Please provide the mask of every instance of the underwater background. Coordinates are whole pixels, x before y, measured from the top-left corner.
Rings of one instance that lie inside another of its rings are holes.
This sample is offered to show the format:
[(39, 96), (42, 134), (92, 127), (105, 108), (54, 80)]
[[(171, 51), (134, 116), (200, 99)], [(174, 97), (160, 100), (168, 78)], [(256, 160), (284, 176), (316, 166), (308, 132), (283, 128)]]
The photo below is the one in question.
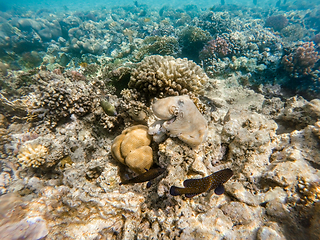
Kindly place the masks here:
[(299, 1), (291, 0), (264, 1), (256, 0), (181, 1), (134, 1), (130, 0), (108, 1), (59, 0), (55, 1), (0, 1), (0, 239), (8, 239), (276, 239), (320, 239), (320, 0)]

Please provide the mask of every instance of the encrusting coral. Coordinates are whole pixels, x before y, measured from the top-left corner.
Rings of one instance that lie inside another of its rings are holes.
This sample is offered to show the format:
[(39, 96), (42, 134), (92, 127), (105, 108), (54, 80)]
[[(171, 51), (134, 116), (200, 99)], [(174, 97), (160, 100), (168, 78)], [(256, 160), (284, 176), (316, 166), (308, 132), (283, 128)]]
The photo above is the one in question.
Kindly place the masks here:
[(189, 92), (199, 93), (203, 92), (205, 86), (208, 81), (208, 78), (201, 67), (192, 61), (186, 59), (176, 58), (169, 56), (164, 57), (157, 55), (152, 55), (141, 61), (137, 68), (132, 71), (128, 87), (136, 89), (147, 96), (154, 97), (161, 97), (185, 94)]
[(143, 125), (137, 125), (128, 128), (123, 131), (121, 135), (117, 136), (114, 140), (111, 147), (111, 151), (112, 155), (115, 159), (128, 166), (130, 169), (139, 174), (143, 173), (151, 167), (153, 163), (153, 155), (152, 148), (149, 146), (151, 142), (152, 137), (148, 133), (148, 127)]
[(184, 142), (190, 146), (195, 147), (199, 145), (206, 140), (207, 133), (208, 129), (207, 122), (195, 105), (191, 99), (186, 95), (181, 96), (169, 97), (157, 101), (152, 105), (152, 109), (157, 119), (161, 119), (154, 122), (150, 125), (149, 132), (157, 143), (163, 140), (165, 133), (171, 137), (177, 137)]

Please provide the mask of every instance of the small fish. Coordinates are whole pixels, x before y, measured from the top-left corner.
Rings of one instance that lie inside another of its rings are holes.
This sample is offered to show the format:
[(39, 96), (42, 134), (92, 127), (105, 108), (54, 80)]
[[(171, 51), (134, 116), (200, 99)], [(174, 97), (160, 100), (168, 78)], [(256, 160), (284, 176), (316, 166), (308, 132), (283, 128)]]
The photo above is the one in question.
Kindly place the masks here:
[(117, 114), (115, 107), (110, 103), (109, 102), (105, 100), (101, 100), (100, 103), (100, 104), (105, 113), (109, 116), (116, 116)]
[(87, 68), (88, 67), (88, 63), (84, 62), (81, 62), (79, 65), (83, 68)]
[(197, 195), (211, 190), (214, 189), (216, 194), (220, 195), (224, 193), (224, 189), (223, 184), (229, 180), (232, 176), (234, 172), (230, 169), (223, 169), (208, 176), (203, 178), (197, 179), (188, 179), (183, 182), (184, 188), (173, 186), (170, 189), (170, 194), (174, 196), (185, 194), (186, 198), (191, 198)]
[(165, 168), (164, 168), (158, 167), (160, 168), (154, 168), (150, 169), (144, 173), (139, 175), (138, 176), (131, 179), (126, 180), (120, 183), (120, 185), (134, 183), (140, 183), (144, 182), (149, 181), (161, 175), (165, 170)]

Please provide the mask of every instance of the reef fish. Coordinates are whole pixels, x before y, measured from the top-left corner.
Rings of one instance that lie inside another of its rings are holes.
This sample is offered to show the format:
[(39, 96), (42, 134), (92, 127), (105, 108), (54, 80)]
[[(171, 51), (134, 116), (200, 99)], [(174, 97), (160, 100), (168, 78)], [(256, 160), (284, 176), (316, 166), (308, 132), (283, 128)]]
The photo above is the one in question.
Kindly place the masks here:
[(106, 100), (102, 100), (101, 99), (100, 104), (105, 113), (109, 116), (116, 116), (117, 114), (115, 107), (109, 102)]
[(154, 168), (150, 169), (144, 173), (139, 175), (138, 176), (124, 181), (120, 183), (120, 185), (127, 184), (136, 183), (140, 183), (144, 182), (149, 181), (161, 175), (165, 170), (165, 168), (164, 168), (158, 167), (160, 168)]
[(197, 195), (211, 190), (214, 189), (216, 194), (220, 195), (224, 193), (224, 189), (223, 184), (229, 180), (232, 176), (234, 172), (230, 169), (223, 169), (208, 176), (203, 178), (197, 179), (188, 179), (183, 182), (184, 188), (173, 186), (170, 189), (170, 194), (174, 196), (176, 196), (184, 194), (187, 198), (191, 198)]

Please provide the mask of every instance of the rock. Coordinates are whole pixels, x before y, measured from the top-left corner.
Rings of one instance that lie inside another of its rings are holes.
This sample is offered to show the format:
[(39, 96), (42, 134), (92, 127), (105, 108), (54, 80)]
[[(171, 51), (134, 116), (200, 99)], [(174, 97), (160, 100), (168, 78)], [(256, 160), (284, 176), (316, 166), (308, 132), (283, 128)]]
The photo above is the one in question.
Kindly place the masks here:
[(243, 203), (237, 202), (231, 202), (228, 204), (226, 204), (221, 207), (221, 209), (225, 215), (227, 215), (232, 220), (233, 224), (237, 225), (242, 224), (240, 225), (245, 225), (249, 224), (254, 221), (258, 221), (258, 219), (262, 216), (263, 210), (259, 207), (250, 207)]
[[(257, 239), (260, 240), (272, 240), (270, 239), (277, 240), (286, 240), (286, 238), (279, 232), (272, 228), (267, 226), (263, 226), (258, 230)], [(273, 224), (277, 225), (276, 223)]]
[(239, 182), (230, 182), (225, 185), (226, 190), (233, 196), (238, 200), (241, 202), (243, 202), (251, 206), (256, 206), (259, 204), (258, 201), (254, 195), (244, 188), (244, 186)]

